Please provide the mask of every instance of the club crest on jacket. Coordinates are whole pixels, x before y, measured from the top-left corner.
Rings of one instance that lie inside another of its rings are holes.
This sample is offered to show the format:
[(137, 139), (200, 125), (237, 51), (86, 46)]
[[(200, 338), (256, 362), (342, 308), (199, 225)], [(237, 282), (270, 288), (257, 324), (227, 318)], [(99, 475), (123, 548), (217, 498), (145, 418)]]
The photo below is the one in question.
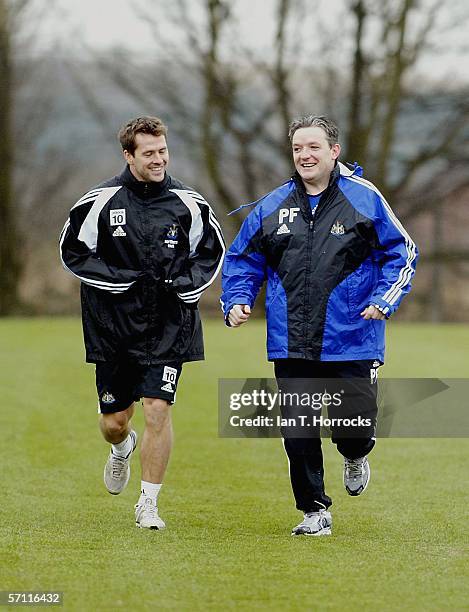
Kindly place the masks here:
[(345, 234), (345, 230), (344, 226), (341, 222), (337, 220), (332, 227), (330, 233), (333, 235), (338, 236), (343, 235)]
[(172, 224), (169, 228), (166, 235), (166, 239), (163, 243), (169, 248), (175, 248), (175, 247), (178, 243), (178, 232), (179, 230), (177, 225), (176, 224)]

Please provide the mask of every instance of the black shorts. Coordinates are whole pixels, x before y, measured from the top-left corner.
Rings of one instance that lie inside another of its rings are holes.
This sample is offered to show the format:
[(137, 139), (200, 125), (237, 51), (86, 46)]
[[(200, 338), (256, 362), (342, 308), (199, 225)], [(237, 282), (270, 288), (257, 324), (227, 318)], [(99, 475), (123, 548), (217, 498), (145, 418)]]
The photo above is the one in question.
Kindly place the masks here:
[(329, 378), (342, 379), (352, 378), (361, 379), (369, 379), (371, 385), (376, 381), (378, 368), (383, 364), (378, 359), (369, 360), (337, 361), (319, 361), (291, 358), (274, 360), (274, 369), (276, 378), (292, 378), (305, 379), (310, 378), (325, 379)]
[(178, 381), (182, 370), (182, 363), (174, 362), (148, 366), (131, 362), (97, 362), (96, 367), (96, 384), (99, 400), (99, 413), (114, 413), (127, 409), (133, 402), (145, 397), (162, 399), (171, 404), (175, 401)]

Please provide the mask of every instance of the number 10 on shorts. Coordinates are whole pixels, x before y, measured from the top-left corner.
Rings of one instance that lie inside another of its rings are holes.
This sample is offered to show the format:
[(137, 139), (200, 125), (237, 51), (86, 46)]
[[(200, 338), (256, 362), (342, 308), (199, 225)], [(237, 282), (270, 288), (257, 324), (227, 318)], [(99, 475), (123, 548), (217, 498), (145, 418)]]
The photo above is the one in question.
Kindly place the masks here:
[(164, 382), (169, 382), (174, 384), (176, 383), (177, 369), (167, 366), (165, 366), (164, 369), (162, 378)]

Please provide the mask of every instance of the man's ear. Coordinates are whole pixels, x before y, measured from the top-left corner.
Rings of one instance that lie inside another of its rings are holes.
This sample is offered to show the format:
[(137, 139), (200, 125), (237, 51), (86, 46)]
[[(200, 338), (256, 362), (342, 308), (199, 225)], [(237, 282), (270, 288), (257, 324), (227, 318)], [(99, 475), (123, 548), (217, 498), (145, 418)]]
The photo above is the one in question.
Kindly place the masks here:
[(339, 143), (335, 143), (331, 148), (332, 153), (332, 157), (335, 161), (339, 156), (341, 151), (341, 147)]
[(124, 151), (123, 149), (123, 155), (126, 161), (129, 165), (133, 165), (134, 157), (126, 148)]

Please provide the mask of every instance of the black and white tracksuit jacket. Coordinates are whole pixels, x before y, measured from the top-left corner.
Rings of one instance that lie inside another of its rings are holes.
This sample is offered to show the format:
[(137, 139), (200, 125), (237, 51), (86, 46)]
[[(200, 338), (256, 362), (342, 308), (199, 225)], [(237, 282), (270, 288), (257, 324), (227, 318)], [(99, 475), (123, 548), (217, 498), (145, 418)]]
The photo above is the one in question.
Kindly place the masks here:
[(210, 206), (202, 196), (166, 174), (163, 182), (138, 182), (127, 167), (122, 173), (89, 191), (73, 206), (60, 236), (60, 252), (63, 266), (81, 281), (82, 318), (87, 362), (96, 362), (129, 359), (138, 363), (150, 365), (173, 361), (185, 362), (204, 359), (202, 329), (197, 305), (202, 293), (215, 279), (221, 267), (225, 248), (220, 226)]

